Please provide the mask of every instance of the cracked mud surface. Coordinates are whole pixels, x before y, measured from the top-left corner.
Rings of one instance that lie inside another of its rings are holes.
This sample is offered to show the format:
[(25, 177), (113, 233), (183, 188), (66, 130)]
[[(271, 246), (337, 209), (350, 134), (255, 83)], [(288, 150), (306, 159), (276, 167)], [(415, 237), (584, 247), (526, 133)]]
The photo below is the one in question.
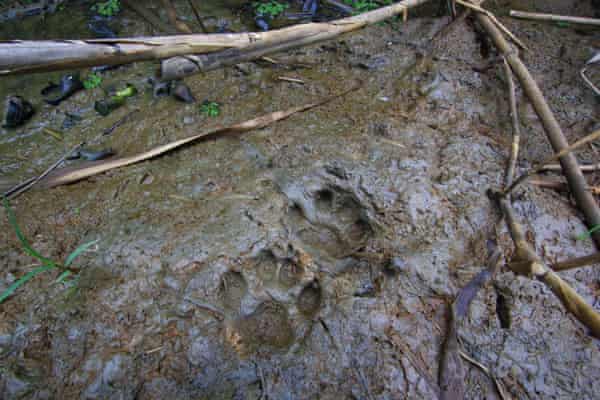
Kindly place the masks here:
[[(38, 111), (30, 123), (15, 130), (0, 130), (0, 175), (10, 181), (40, 172), (81, 139), (91, 137), (135, 107), (141, 109), (135, 118), (102, 142), (125, 155), (192, 134), (204, 126), (242, 121), (263, 113), (298, 105), (338, 92), (360, 79), (364, 86), (352, 95), (241, 137), (205, 141), (157, 159), (107, 173), (76, 184), (47, 191), (30, 191), (12, 203), (25, 235), (40, 252), (61, 260), (80, 243), (100, 238), (97, 248), (78, 259), (82, 272), (75, 292), (53, 283), (53, 272), (36, 278), (0, 307), (0, 398), (258, 399), (265, 395), (274, 399), (412, 399), (435, 398), (441, 345), (446, 335), (446, 301), (486, 265), (486, 242), (495, 233), (506, 258), (510, 257), (513, 243), (484, 191), (501, 184), (508, 152), (510, 124), (502, 66), (482, 57), (476, 36), (470, 24), (460, 24), (429, 46), (429, 40), (448, 20), (422, 9), (405, 24), (377, 26), (328, 42), (275, 57), (315, 63), (311, 68), (288, 71), (251, 63), (186, 79), (196, 98), (222, 102), (222, 115), (215, 120), (201, 116), (197, 105), (183, 105), (170, 98), (154, 99), (146, 88), (123, 109), (102, 119), (90, 108), (102, 91), (81, 92), (56, 108), (42, 105), (38, 92), (54, 74), (2, 79), (0, 94), (18, 93), (32, 99)], [(599, 345), (543, 285), (503, 270), (476, 298), (459, 333), (465, 352), (488, 368), (515, 399), (598, 398), (600, 371)], [(571, 142), (583, 136), (598, 120), (597, 101), (578, 77), (578, 71), (598, 42), (598, 35), (501, 17), (502, 21), (534, 50), (524, 56)], [(514, 205), (536, 250), (549, 262), (594, 252), (592, 242), (572, 239), (586, 228), (566, 194), (526, 185), (515, 196)], [(1, 291), (30, 268), (31, 259), (24, 255), (5, 217), (0, 221)], [(518, 171), (549, 155), (551, 149), (531, 107), (519, 97), (524, 138)], [(599, 274), (593, 266), (560, 274), (598, 311)], [(497, 2), (496, 9), (525, 8), (567, 14), (592, 15), (589, 2), (502, 2)], [(465, 361), (467, 399), (498, 398), (493, 382), (479, 369)], [(143, 89), (156, 64), (141, 63), (105, 74), (106, 85), (130, 82)], [(41, 132), (43, 126), (60, 127), (66, 112), (80, 113), (85, 119), (65, 133), (64, 144)], [(151, 33), (131, 14), (125, 13), (122, 34)], [(302, 78), (305, 86), (276, 80), (282, 74)], [(582, 161), (596, 161), (592, 150), (577, 154)]]

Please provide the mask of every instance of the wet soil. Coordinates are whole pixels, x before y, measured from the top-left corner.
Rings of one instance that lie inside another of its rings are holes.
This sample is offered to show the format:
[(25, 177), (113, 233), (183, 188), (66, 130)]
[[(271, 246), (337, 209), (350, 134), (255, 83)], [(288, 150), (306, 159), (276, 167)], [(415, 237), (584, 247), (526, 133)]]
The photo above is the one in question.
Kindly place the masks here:
[[(141, 92), (106, 118), (93, 111), (93, 102), (105, 96), (102, 87), (81, 92), (56, 107), (44, 104), (39, 91), (60, 72), (0, 79), (1, 98), (17, 93), (33, 102), (37, 112), (24, 127), (0, 130), (0, 175), (4, 186), (38, 174), (78, 142), (92, 139), (132, 110), (140, 109), (129, 121), (93, 144), (114, 149), (121, 155), (134, 154), (214, 125), (243, 121), (257, 115), (310, 102), (362, 81), (362, 89), (344, 98), (246, 135), (205, 141), (147, 162), (123, 168), (65, 187), (31, 191), (11, 202), (23, 231), (37, 250), (54, 259), (63, 260), (77, 245), (98, 238), (98, 244), (75, 261), (81, 271), (77, 286), (52, 283), (58, 274), (51, 271), (32, 280), (0, 307), (0, 398), (173, 399), (281, 399), (344, 398), (367, 399), (435, 398), (441, 346), (445, 340), (447, 301), (486, 265), (486, 241), (496, 236), (507, 260), (513, 251), (509, 235), (484, 191), (502, 184), (510, 140), (510, 123), (504, 77), (493, 48), (486, 59), (485, 44), (470, 22), (457, 24), (444, 35), (431, 39), (450, 20), (435, 15), (435, 7), (417, 10), (406, 23), (382, 24), (320, 44), (273, 56), (277, 59), (311, 64), (309, 68), (292, 69), (260, 63), (249, 63), (185, 79), (198, 102), (186, 105), (170, 97), (154, 98), (147, 80), (157, 70), (158, 63), (138, 63), (103, 73), (104, 89), (134, 84)], [(514, 398), (599, 398), (600, 356), (598, 344), (543, 285), (503, 270), (476, 298), (459, 334), (465, 352), (489, 369)], [(489, 6), (533, 50), (523, 55), (571, 142), (585, 135), (599, 119), (597, 98), (585, 87), (577, 72), (599, 45), (597, 32), (506, 18), (508, 8), (592, 16), (590, 2), (497, 1)], [(513, 200), (536, 250), (549, 262), (593, 253), (593, 243), (573, 238), (586, 229), (567, 194), (524, 184)], [(60, 38), (88, 36), (86, 6), (75, 5), (44, 20), (34, 17), (0, 27), (1, 38)], [(4, 217), (0, 221), (0, 291), (33, 268)], [(523, 135), (519, 172), (552, 152), (531, 105), (519, 97)], [(597, 310), (600, 272), (592, 266), (560, 274)], [(493, 382), (478, 368), (465, 361), (467, 399), (499, 398)], [(121, 36), (157, 33), (126, 9), (114, 22)], [(218, 2), (203, 2), (201, 12), (228, 21), (236, 30), (243, 29), (242, 16)], [(222, 103), (220, 115), (211, 119), (199, 111), (203, 99)], [(197, 27), (185, 1), (175, 2), (180, 13), (192, 27)], [(597, 161), (594, 147), (577, 154), (583, 162)], [(43, 132), (44, 126), (64, 132), (63, 142)], [(69, 113), (82, 117), (72, 128), (63, 125)], [(305, 84), (277, 80), (281, 76), (300, 78)]]

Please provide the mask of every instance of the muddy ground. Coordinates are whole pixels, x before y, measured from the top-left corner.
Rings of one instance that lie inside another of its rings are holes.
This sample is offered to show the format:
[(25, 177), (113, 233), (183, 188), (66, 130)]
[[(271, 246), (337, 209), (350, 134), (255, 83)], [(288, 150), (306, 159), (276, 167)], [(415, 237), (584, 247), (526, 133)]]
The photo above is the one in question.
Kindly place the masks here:
[[(432, 42), (431, 38), (450, 21), (431, 7), (417, 10), (406, 23), (380, 24), (329, 42), (273, 56), (279, 60), (303, 61), (312, 66), (291, 70), (262, 63), (249, 63), (185, 79), (199, 102), (188, 106), (168, 97), (154, 98), (146, 81), (159, 66), (155, 63), (140, 63), (104, 73), (103, 87), (136, 84), (141, 93), (111, 115), (102, 118), (93, 109), (93, 102), (105, 96), (100, 88), (79, 93), (57, 107), (44, 104), (39, 92), (57, 73), (0, 79), (0, 95), (20, 94), (33, 102), (38, 112), (21, 129), (0, 129), (0, 174), (5, 185), (40, 173), (76, 143), (91, 138), (129, 112), (139, 108), (131, 120), (95, 144), (129, 155), (212, 126), (246, 120), (257, 115), (310, 102), (362, 81), (363, 88), (346, 97), (241, 137), (204, 141), (151, 161), (116, 170), (66, 187), (28, 192), (11, 203), (22, 229), (37, 250), (60, 261), (79, 244), (98, 238), (98, 245), (76, 260), (81, 272), (77, 286), (52, 283), (59, 273), (47, 272), (27, 284), (0, 307), (0, 399), (56, 399), (232, 399), (410, 399), (435, 398), (441, 346), (446, 336), (447, 301), (486, 265), (486, 242), (495, 236), (508, 260), (513, 245), (485, 191), (502, 184), (511, 132), (504, 75), (493, 48), (486, 59), (486, 47), (470, 22), (461, 23)], [(600, 397), (600, 354), (598, 344), (543, 285), (504, 270), (476, 298), (459, 332), (465, 352), (487, 368), (515, 399), (591, 399)], [(508, 8), (592, 16), (593, 8), (588, 1), (493, 1), (488, 5), (532, 50), (523, 57), (543, 90), (571, 142), (590, 132), (599, 119), (597, 98), (583, 84), (577, 71), (599, 46), (599, 35), (590, 31), (506, 18)], [(573, 238), (585, 230), (581, 217), (567, 194), (524, 184), (513, 202), (537, 251), (549, 262), (593, 253), (592, 241)], [(77, 4), (43, 20), (35, 17), (2, 26), (2, 39), (87, 36), (85, 5)], [(4, 216), (0, 222), (0, 291), (33, 268)], [(519, 95), (523, 140), (519, 172), (552, 153), (533, 109)], [(560, 273), (599, 312), (600, 273), (593, 266)], [(465, 360), (467, 399), (500, 398), (492, 380)], [(156, 33), (126, 9), (115, 22), (121, 36)], [(239, 25), (240, 17), (219, 3), (204, 2), (202, 11)], [(221, 115), (211, 119), (198, 110), (203, 99), (222, 103)], [(592, 147), (577, 155), (582, 162), (598, 161)], [(64, 142), (42, 132), (44, 126), (64, 131)], [(67, 130), (63, 124), (68, 112), (83, 118)], [(279, 75), (303, 79), (305, 85), (277, 80)], [(182, 16), (188, 2), (176, 2)]]

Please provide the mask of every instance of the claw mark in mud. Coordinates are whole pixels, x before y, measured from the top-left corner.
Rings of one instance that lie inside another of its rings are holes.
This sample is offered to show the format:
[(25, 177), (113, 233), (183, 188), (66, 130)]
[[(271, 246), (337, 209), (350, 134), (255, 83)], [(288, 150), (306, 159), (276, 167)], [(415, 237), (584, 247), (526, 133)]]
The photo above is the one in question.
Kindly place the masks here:
[(330, 256), (336, 258), (341, 258), (348, 254), (365, 245), (369, 238), (373, 236), (374, 231), (369, 214), (369, 208), (352, 189), (330, 182), (319, 176), (304, 178), (302, 184), (292, 184), (281, 188), (291, 203), (288, 214), (294, 234), (307, 246), (318, 252), (323, 251)]
[(233, 271), (226, 271), (221, 278), (221, 282), (219, 288), (219, 296), (225, 308), (231, 311), (239, 312), (242, 299), (248, 291), (248, 286), (244, 278), (241, 273)]
[(268, 301), (260, 304), (251, 314), (240, 317), (228, 323), (225, 328), (225, 338), (240, 356), (246, 356), (265, 347), (277, 350), (287, 349), (292, 343), (295, 337), (293, 328), (286, 309), (282, 304), (274, 301)]

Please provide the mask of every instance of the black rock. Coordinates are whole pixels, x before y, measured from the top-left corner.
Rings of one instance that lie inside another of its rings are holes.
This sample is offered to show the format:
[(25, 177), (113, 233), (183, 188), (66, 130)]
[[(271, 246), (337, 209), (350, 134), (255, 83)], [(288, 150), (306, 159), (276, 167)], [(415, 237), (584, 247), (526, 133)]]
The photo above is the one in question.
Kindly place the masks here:
[(196, 100), (188, 86), (181, 82), (180, 82), (175, 85), (175, 86), (172, 91), (173, 96), (178, 100), (187, 103), (192, 103), (196, 101)]
[(23, 124), (28, 120), (29, 120), (34, 113), (34, 109), (31, 103), (27, 101), (20, 96), (11, 96), (7, 99), (6, 106), (5, 117), (5, 121), (3, 127), (11, 128), (19, 126)]

